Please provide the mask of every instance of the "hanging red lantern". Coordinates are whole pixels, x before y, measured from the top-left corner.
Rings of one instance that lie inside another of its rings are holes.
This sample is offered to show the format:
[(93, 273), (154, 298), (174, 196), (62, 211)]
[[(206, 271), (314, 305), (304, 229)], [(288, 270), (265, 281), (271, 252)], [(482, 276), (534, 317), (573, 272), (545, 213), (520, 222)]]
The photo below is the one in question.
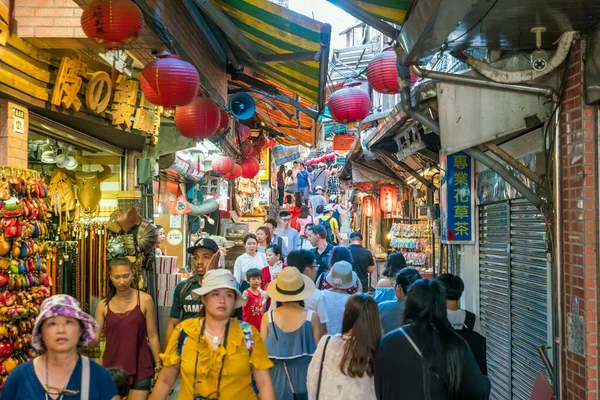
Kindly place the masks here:
[(334, 160), (335, 158), (335, 153), (329, 153), (328, 155), (327, 153), (326, 159), (329, 160)]
[(219, 155), (212, 161), (211, 166), (213, 171), (218, 174), (226, 174), (230, 172), (235, 164), (233, 158), (227, 155)]
[(245, 140), (240, 144), (240, 147), (244, 156), (249, 156), (250, 154), (254, 149), (252, 145), (249, 141)]
[(397, 191), (396, 187), (389, 185), (385, 185), (380, 188), (380, 204), (381, 210), (385, 213), (390, 213), (396, 210), (397, 202)]
[(371, 196), (365, 196), (362, 201), (362, 210), (363, 214), (367, 217), (372, 217), (374, 212), (375, 202), (374, 198)]
[(359, 87), (361, 83), (355, 81), (344, 86), (342, 89), (338, 90), (331, 95), (328, 104), (329, 110), (334, 121), (343, 124), (356, 123), (361, 121), (368, 116), (370, 109), (370, 99), (369, 94)]
[(390, 48), (375, 55), (368, 65), (366, 72), (367, 78), (371, 87), (377, 92), (387, 94), (396, 94), (400, 92), (400, 88), (398, 82), (397, 57), (396, 54), (391, 47)]
[(217, 130), (218, 133), (224, 132), (229, 126), (229, 116), (227, 112), (221, 108), (220, 113), (221, 113), (220, 118), (220, 122), (219, 126)]
[(109, 49), (118, 49), (127, 44), (134, 42), (140, 35), (143, 29), (144, 23), (143, 15), (141, 11), (134, 2), (127, 0), (96, 0), (91, 2), (83, 12), (80, 19), (82, 28), (86, 36), (94, 42), (104, 46)]
[(166, 54), (146, 65), (142, 71), (140, 77), (141, 88), (146, 98), (153, 104), (168, 108), (187, 105), (193, 101), (198, 91), (199, 83), (199, 76), (195, 67), (191, 64), (181, 60), (179, 56), (172, 54)]
[(265, 138), (261, 136), (255, 143), (254, 146), (259, 152), (263, 150), (267, 147), (267, 142)]
[(230, 172), (225, 175), (225, 178), (229, 180), (235, 179), (239, 178), (242, 174), (242, 167), (238, 164), (234, 163), (232, 168)]
[(239, 124), (239, 125), (237, 128), (237, 132), (241, 140), (245, 140), (249, 138), (251, 134), (251, 131), (249, 127), (245, 125), (241, 124)]
[(260, 169), (260, 164), (258, 160), (254, 157), (248, 157), (241, 162), (240, 165), (242, 169), (242, 173), (241, 176), (248, 179), (254, 178), (258, 173)]
[(220, 109), (214, 102), (202, 94), (198, 94), (195, 100), (188, 105), (177, 107), (175, 115), (175, 123), (177, 128), (183, 136), (197, 140), (205, 139), (215, 134), (220, 122)]

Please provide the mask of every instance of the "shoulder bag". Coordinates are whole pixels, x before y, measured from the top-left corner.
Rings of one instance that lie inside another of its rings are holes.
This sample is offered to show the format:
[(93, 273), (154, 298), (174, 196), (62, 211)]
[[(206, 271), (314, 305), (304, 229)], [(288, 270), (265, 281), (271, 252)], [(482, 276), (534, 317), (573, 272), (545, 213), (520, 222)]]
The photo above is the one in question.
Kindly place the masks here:
[(330, 341), (331, 337), (332, 336), (328, 336), (326, 340), (321, 360), (319, 371), (318, 381), (316, 395), (316, 400), (319, 400), (320, 390), (322, 378), (322, 374), (323, 370), (325, 356), (329, 341)]

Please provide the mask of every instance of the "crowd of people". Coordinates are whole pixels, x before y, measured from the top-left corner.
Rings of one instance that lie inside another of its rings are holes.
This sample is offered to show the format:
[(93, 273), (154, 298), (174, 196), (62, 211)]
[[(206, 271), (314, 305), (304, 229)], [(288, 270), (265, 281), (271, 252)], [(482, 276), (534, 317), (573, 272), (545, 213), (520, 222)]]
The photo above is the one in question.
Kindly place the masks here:
[[(323, 186), (327, 183), (326, 170), (320, 166), (310, 174), (298, 163), (296, 181), (288, 170), (284, 190), (294, 189), (277, 220), (268, 218), (262, 227), (244, 237), (245, 253), (237, 258), (232, 271), (218, 268), (222, 249), (210, 238), (201, 238), (188, 248), (194, 267), (193, 275), (176, 286), (161, 353), (153, 299), (147, 294), (133, 288), (134, 269), (127, 258), (114, 258), (109, 264), (109, 293), (96, 307), (95, 319), (83, 312), (75, 299), (60, 294), (44, 301), (34, 327), (33, 343), (42, 355), (12, 371), (0, 395), (0, 400), (17, 398), (146, 399), (166, 400), (179, 379), (179, 399), (409, 399), (488, 399), (491, 388), (487, 375), (485, 338), (477, 333), (476, 316), (458, 306), (465, 286), (459, 276), (444, 273), (435, 280), (424, 280), (416, 269), (407, 267), (402, 252), (389, 253), (382, 279), (372, 289), (369, 277), (376, 266), (371, 252), (364, 247), (361, 232), (351, 232), (347, 248), (340, 233), (342, 209), (337, 204), (335, 195), (323, 196)], [(97, 346), (104, 336), (105, 346), (101, 366), (81, 355), (82, 348)]]

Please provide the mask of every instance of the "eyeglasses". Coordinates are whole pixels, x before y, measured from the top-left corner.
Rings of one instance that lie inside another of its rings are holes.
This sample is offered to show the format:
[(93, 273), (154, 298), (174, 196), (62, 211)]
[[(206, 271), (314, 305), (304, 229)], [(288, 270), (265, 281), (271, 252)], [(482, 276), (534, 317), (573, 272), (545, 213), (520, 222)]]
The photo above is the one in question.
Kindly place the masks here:
[(48, 395), (52, 396), (56, 396), (73, 397), (78, 396), (80, 392), (79, 390), (63, 389), (57, 388), (50, 386), (45, 386), (44, 390)]

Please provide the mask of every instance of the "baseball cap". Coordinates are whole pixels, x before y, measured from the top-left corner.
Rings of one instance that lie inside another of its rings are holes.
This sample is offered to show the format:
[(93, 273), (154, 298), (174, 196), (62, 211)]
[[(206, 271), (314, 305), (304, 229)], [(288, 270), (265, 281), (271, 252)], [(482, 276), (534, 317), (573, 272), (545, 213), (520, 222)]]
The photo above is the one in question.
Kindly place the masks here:
[(211, 239), (207, 238), (200, 238), (195, 242), (193, 246), (187, 248), (187, 253), (192, 254), (193, 254), (195, 250), (205, 248), (203, 249), (208, 249), (216, 253), (219, 249), (219, 247), (215, 241)]
[(330, 201), (335, 201), (337, 199), (337, 195), (333, 194), (335, 195), (331, 195), (330, 197)]
[(315, 192), (317, 190), (323, 190), (323, 187), (319, 185), (318, 184), (315, 188)]
[(333, 205), (331, 204), (329, 204), (325, 206), (324, 211), (324, 212), (328, 212), (333, 211)]

